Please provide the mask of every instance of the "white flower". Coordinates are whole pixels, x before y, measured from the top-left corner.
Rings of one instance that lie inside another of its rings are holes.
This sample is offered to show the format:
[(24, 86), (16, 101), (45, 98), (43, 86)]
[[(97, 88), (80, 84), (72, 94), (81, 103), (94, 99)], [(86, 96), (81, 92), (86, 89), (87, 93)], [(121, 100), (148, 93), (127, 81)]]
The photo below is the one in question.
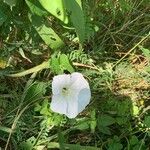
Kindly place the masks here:
[(91, 93), (90, 88), (88, 83), (85, 79), (81, 73), (73, 72), (75, 73), (69, 74), (58, 75), (53, 78), (52, 85), (52, 94), (53, 92), (52, 100), (50, 106), (52, 111), (62, 114), (64, 114), (69, 118), (75, 118), (80, 112), (84, 110), (87, 105), (89, 104), (91, 96)]

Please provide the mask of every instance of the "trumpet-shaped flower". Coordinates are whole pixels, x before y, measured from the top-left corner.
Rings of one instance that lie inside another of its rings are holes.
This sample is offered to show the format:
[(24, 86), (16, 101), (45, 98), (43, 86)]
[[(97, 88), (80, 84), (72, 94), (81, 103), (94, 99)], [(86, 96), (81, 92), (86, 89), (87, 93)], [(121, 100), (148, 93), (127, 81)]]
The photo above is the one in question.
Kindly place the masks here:
[(73, 72), (75, 73), (69, 74), (58, 75), (53, 78), (52, 85), (52, 91), (53, 95), (52, 96), (52, 100), (50, 106), (51, 110), (58, 113), (63, 114), (64, 114), (69, 118), (74, 118), (81, 112), (82, 112), (89, 103), (90, 102), (91, 94), (90, 88), (88, 83), (85, 79), (81, 73)]

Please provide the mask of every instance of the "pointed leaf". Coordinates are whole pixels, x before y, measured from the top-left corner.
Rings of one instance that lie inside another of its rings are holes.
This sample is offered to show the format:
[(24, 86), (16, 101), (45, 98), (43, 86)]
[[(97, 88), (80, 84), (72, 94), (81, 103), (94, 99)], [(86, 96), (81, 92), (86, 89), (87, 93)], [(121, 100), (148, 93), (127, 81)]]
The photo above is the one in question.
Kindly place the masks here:
[(39, 1), (43, 7), (44, 8), (50, 13), (62, 21), (66, 24), (68, 23), (68, 17), (66, 12), (64, 6), (63, 0), (51, 0), (53, 1), (47, 0), (39, 0)]
[(78, 0), (78, 2), (74, 0), (64, 0), (65, 6), (67, 10), (72, 23), (73, 23), (73, 25), (75, 28), (78, 36), (81, 43), (83, 43), (85, 38), (85, 20), (83, 12), (81, 6), (80, 2), (79, 4), (80, 1)]
[(38, 15), (39, 16), (43, 16), (48, 15), (48, 12), (43, 8), (39, 2), (40, 1), (34, 0), (25, 0), (32, 13)]
[(29, 16), (29, 17), (31, 21), (33, 26), (36, 30), (45, 43), (51, 48), (53, 49), (57, 49), (63, 46), (64, 44), (64, 43), (60, 38), (51, 27), (49, 27), (44, 21), (43, 23), (43, 18), (38, 16), (32, 15), (33, 16)]
[(63, 73), (63, 72), (60, 67), (59, 58), (53, 57), (51, 59), (50, 65), (53, 72), (57, 74), (62, 73)]
[(105, 127), (111, 125), (115, 123), (115, 119), (108, 115), (102, 115), (101, 116), (100, 115), (98, 119), (98, 123), (100, 126), (104, 126)]
[(61, 55), (60, 56), (60, 64), (63, 68), (65, 70), (69, 71), (70, 73), (74, 72), (74, 69), (71, 65), (67, 56), (68, 55), (63, 54)]

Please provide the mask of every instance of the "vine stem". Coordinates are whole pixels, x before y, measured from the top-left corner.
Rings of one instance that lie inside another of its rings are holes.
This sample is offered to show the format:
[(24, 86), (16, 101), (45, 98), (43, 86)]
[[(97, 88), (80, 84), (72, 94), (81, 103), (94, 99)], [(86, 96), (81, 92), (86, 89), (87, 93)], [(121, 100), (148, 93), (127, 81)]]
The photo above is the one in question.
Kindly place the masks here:
[(49, 61), (46, 61), (41, 64), (29, 69), (18, 73), (12, 74), (7, 75), (7, 76), (12, 77), (20, 77), (33, 73), (35, 73), (43, 69), (49, 68)]
[[(44, 61), (43, 63), (34, 67), (24, 71), (18, 73), (6, 75), (9, 77), (20, 77), (25, 76), (32, 73), (35, 73), (41, 70), (49, 68), (49, 61)], [(73, 64), (74, 66), (83, 67), (91, 69), (96, 70), (98, 71), (99, 69), (95, 66), (88, 65), (76, 62), (73, 62)]]

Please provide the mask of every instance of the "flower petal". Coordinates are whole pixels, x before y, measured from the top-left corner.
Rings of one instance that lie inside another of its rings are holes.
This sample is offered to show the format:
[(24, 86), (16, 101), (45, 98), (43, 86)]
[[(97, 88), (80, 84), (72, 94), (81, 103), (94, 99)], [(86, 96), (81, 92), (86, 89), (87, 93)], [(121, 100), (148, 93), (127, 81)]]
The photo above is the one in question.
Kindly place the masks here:
[(84, 89), (83, 89), (79, 92), (78, 97), (78, 113), (82, 112), (89, 103), (91, 98), (91, 93), (90, 89), (86, 88)]
[[(91, 93), (90, 88), (88, 83), (85, 79), (81, 73), (79, 73), (75, 72), (70, 75), (65, 75), (67, 74), (55, 76), (53, 79), (52, 84), (52, 93), (53, 91), (52, 101), (50, 106), (53, 111), (61, 114), (65, 114), (68, 118), (75, 118), (80, 112), (84, 110), (87, 105), (89, 104), (91, 96)], [(68, 90), (66, 94), (62, 92), (65, 87)]]
[(65, 98), (63, 96), (59, 95), (54, 95), (53, 94), (52, 99), (50, 106), (51, 110), (58, 113), (62, 114), (66, 114), (67, 112), (67, 102)]
[(76, 91), (74, 92), (79, 92), (80, 90), (85, 89), (85, 88), (90, 89), (88, 82), (87, 82), (81, 73), (75, 72), (71, 74), (71, 83), (73, 83), (71, 86), (72, 89)]
[(75, 118), (78, 114), (78, 97), (75, 95), (71, 95), (73, 96), (69, 98), (68, 96), (67, 106), (67, 110), (65, 115), (69, 118)]
[(58, 75), (53, 78), (52, 85), (52, 91), (54, 95), (56, 95), (60, 94), (63, 87), (65, 87), (65, 86), (70, 84), (70, 75), (69, 75), (63, 74), (65, 75)]

